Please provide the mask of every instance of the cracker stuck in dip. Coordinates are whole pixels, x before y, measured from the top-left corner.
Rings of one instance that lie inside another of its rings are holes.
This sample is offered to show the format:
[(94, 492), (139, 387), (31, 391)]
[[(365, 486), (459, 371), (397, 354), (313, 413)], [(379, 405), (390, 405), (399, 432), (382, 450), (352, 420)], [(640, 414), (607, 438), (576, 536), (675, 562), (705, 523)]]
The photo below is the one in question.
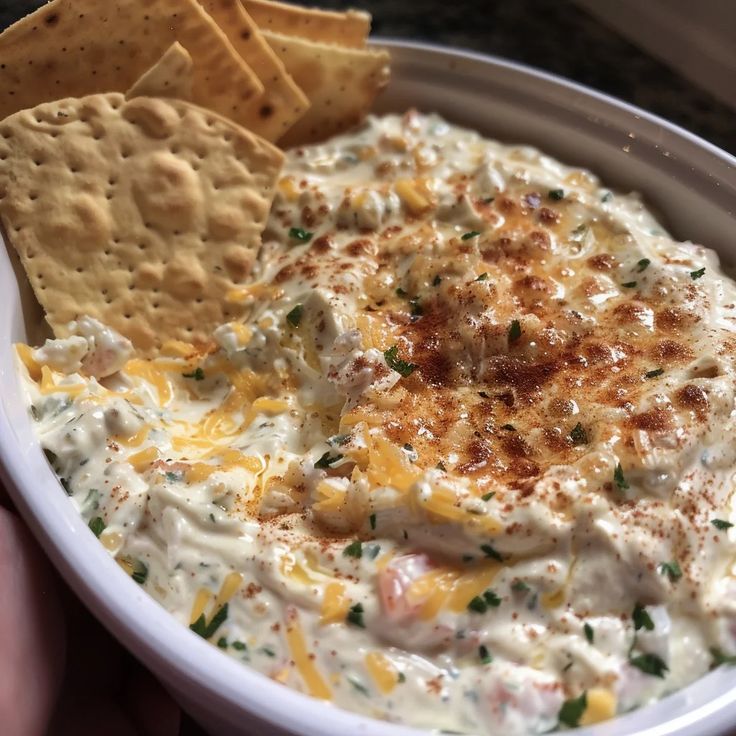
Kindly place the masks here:
[[(132, 357), (114, 374), (128, 347), (93, 321), (70, 326), (65, 337), (37, 349), (18, 346), (24, 381), (39, 438), (72, 501), (121, 567), (177, 619), (229, 655), (291, 687), (352, 710), (394, 722), (461, 733), (533, 734), (605, 720), (681, 688), (736, 653), (732, 523), (735, 287), (708, 248), (674, 241), (634, 195), (615, 195), (588, 172), (570, 168), (529, 147), (501, 145), (429, 115), (371, 117), (361, 128), (329, 141), (288, 152), (251, 280), (227, 296), (246, 316), (214, 329), (215, 349), (199, 351), (182, 340), (163, 342), (160, 358)], [(109, 363), (93, 354), (99, 344), (110, 347)]]

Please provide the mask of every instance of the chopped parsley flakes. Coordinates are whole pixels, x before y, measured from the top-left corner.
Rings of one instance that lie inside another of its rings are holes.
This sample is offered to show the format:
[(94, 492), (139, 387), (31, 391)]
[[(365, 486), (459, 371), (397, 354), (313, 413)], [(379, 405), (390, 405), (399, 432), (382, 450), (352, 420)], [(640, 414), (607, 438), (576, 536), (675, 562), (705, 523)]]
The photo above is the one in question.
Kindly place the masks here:
[(715, 528), (721, 531), (727, 530), (735, 525), (725, 520), (719, 519), (714, 519), (710, 522)]
[(646, 674), (662, 678), (669, 669), (665, 662), (657, 654), (645, 653), (630, 658), (629, 661), (632, 666), (636, 667)]
[(131, 575), (132, 579), (138, 584), (143, 585), (146, 581), (148, 577), (149, 569), (147, 565), (140, 560), (136, 560), (133, 564), (133, 571)]
[(210, 639), (224, 622), (227, 618), (228, 614), (228, 605), (226, 602), (213, 616), (209, 623), (206, 622), (206, 618), (203, 612), (194, 623), (190, 624), (189, 628), (200, 636), (205, 639)]
[(636, 603), (632, 615), (632, 619), (636, 630), (644, 629), (651, 632), (654, 628), (654, 623), (646, 610), (640, 603)]
[(369, 515), (369, 521), (371, 530), (375, 530), (376, 528), (376, 515), (377, 514), (373, 513)]
[(286, 318), (287, 322), (294, 328), (298, 327), (302, 318), (304, 311), (304, 306), (301, 304), (297, 304), (291, 311), (287, 313)]
[(398, 346), (395, 345), (384, 352), (384, 357), (387, 364), (392, 370), (394, 370), (404, 377), (411, 375), (418, 366), (403, 360), (398, 355)]
[(347, 614), (346, 619), (347, 622), (361, 628), (365, 628), (364, 615), (364, 609), (361, 603), (357, 603), (350, 607)]
[(474, 280), (477, 282), (483, 282), (488, 280), (488, 274), (487, 272), (483, 272)]
[(359, 540), (355, 540), (346, 547), (343, 551), (343, 556), (351, 557), (359, 559), (362, 557), (362, 542)]
[(293, 227), (289, 229), (289, 237), (300, 242), (305, 243), (309, 242), (313, 236), (313, 233), (297, 227)]
[(650, 379), (655, 378), (663, 374), (664, 374), (664, 369), (660, 368), (646, 372), (645, 375), (645, 379)]
[(480, 235), (480, 231), (471, 231), (464, 233), (461, 237), (462, 240), (468, 240), (476, 237)]
[(481, 496), (482, 501), (489, 501), (495, 494), (495, 492), (489, 492)]
[(314, 464), (314, 467), (320, 469), (326, 469), (336, 463), (344, 457), (342, 454), (330, 455), (330, 452), (328, 451), (321, 456)]
[(521, 326), (519, 320), (513, 320), (510, 325), (508, 332), (508, 338), (509, 342), (514, 342), (518, 340), (521, 336), (522, 332)]
[(661, 563), (657, 568), (659, 573), (667, 576), (671, 582), (675, 582), (681, 578), (683, 574), (679, 564), (676, 560)]
[(558, 719), (560, 723), (572, 728), (579, 726), (581, 717), (582, 717), (587, 707), (587, 692), (584, 692), (577, 698), (566, 700), (561, 707), (558, 715)]
[(486, 557), (502, 562), (503, 558), (501, 554), (493, 547), (489, 544), (484, 544), (479, 547)]
[(579, 421), (575, 426), (570, 432), (569, 435), (574, 445), (578, 446), (588, 444), (588, 439), (587, 432)]
[(704, 275), (706, 270), (704, 266), (703, 268), (699, 269), (700, 270), (691, 271), (689, 275), (692, 280), (696, 280), (700, 278)]
[(626, 282), (620, 285), (624, 288), (635, 288), (637, 285), (637, 281), (629, 281), (631, 282)]
[(613, 479), (616, 486), (619, 490), (626, 490), (630, 488), (629, 484), (625, 478), (622, 467), (621, 463), (619, 462), (616, 467), (614, 471)]
[(485, 613), (490, 608), (498, 607), (501, 603), (501, 598), (491, 590), (487, 590), (480, 596), (476, 596), (470, 600), (467, 606), (469, 611), (479, 613)]
[(480, 645), (478, 650), (479, 658), (482, 664), (489, 664), (494, 660), (488, 649), (485, 645)]
[(90, 530), (94, 533), (95, 536), (99, 538), (102, 532), (105, 530), (106, 526), (102, 518), (100, 517), (95, 517), (90, 520), (88, 525)]
[(190, 378), (199, 381), (204, 380), (205, 376), (203, 369), (201, 367), (197, 367), (193, 372), (189, 373), (184, 373), (181, 375), (185, 378)]
[(437, 276), (436, 274), (432, 282), (432, 285), (436, 287), (440, 285), (442, 280), (441, 276), (438, 274)]
[(727, 655), (718, 648), (713, 646), (710, 650), (711, 655), (713, 659), (712, 666), (715, 667), (723, 665), (729, 665), (731, 666), (736, 665), (736, 656), (731, 655)]
[(555, 189), (548, 192), (548, 198), (555, 201), (559, 201), (563, 199), (565, 195), (563, 189)]
[(585, 637), (589, 644), (593, 644), (594, 640), (594, 631), (591, 625), (586, 622), (583, 628)]
[(651, 264), (651, 260), (646, 258), (643, 258), (637, 262), (637, 271), (640, 273), (644, 271)]

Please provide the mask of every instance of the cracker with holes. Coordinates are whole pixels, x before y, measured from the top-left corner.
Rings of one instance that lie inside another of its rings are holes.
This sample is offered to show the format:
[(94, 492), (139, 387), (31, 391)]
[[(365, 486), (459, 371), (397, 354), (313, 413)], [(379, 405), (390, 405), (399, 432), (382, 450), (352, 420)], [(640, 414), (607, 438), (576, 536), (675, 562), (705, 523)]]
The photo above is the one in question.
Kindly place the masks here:
[(141, 76), (126, 93), (127, 100), (139, 96), (162, 97), (170, 97), (185, 100), (192, 100), (192, 86), (193, 64), (191, 56), (181, 44), (175, 42), (154, 65)]
[(254, 102), (257, 108), (248, 128), (271, 141), (281, 138), (297, 120), (303, 116), (309, 106), (308, 99), (285, 69), (283, 64), (260, 32), (256, 24), (244, 10), (239, 0), (198, 0), (225, 33), (235, 49), (263, 83), (264, 93)]
[(380, 50), (353, 48), (327, 44), (264, 30), (263, 34), (283, 63), (310, 101), (310, 108), (279, 141), (280, 145), (289, 146), (322, 140), (358, 124), (368, 111), (378, 93), (387, 85), (390, 75), (390, 58), (388, 52)]
[(275, 182), (284, 157), (274, 146), (227, 120), (184, 101), (139, 97), (126, 101), (121, 93), (108, 93), (48, 103), (12, 115), (0, 123), (0, 218), (9, 239), (19, 254), (35, 292), (57, 337), (67, 336), (67, 322), (83, 315), (94, 317), (129, 338), (142, 355), (152, 356), (168, 338), (202, 345), (208, 342), (214, 327), (243, 315), (244, 306), (228, 303), (228, 292), (248, 279), (269, 210)]
[(266, 0), (240, 0), (242, 5), (258, 26), (264, 30), (302, 38), (320, 43), (334, 44), (354, 48), (364, 48), (371, 25), (371, 16), (365, 12), (353, 10), (342, 12), (329, 11), (316, 8), (309, 8)]
[(193, 59), (192, 101), (250, 128), (258, 119), (258, 99), (265, 89), (256, 74), (237, 53), (224, 33), (195, 0), (53, 0), (5, 30), (0, 36), (0, 118), (43, 102), (69, 97), (80, 97), (98, 92), (125, 91), (147, 70), (153, 66), (174, 42), (180, 42)]

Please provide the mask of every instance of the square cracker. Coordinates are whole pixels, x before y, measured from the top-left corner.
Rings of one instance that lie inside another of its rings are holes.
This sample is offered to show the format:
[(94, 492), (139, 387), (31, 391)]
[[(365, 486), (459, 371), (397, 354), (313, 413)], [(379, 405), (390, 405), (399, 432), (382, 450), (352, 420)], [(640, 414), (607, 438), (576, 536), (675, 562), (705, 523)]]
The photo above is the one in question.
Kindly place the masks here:
[(263, 94), (252, 100), (248, 108), (248, 128), (257, 134), (271, 141), (277, 140), (304, 114), (309, 105), (307, 98), (287, 72), (282, 63), (261, 34), (256, 24), (245, 11), (238, 0), (198, 0), (202, 6), (226, 34), (232, 45), (257, 76), (265, 88)]
[(279, 141), (279, 145), (290, 146), (323, 140), (360, 122), (370, 108), (376, 96), (388, 83), (390, 75), (390, 56), (385, 50), (357, 49), (325, 44), (263, 30), (265, 37), (310, 101), (310, 109)]
[(161, 97), (170, 97), (185, 100), (192, 100), (192, 84), (193, 64), (191, 56), (181, 44), (175, 42), (154, 65), (141, 76), (126, 93), (126, 99), (142, 96)]
[(277, 33), (296, 36), (316, 42), (336, 44), (353, 48), (364, 48), (371, 26), (371, 16), (363, 11), (350, 10), (343, 12), (327, 11), (315, 8), (308, 8), (266, 0), (239, 0), (252, 18), (262, 29)]
[(193, 101), (247, 126), (251, 101), (263, 93), (263, 85), (233, 48), (226, 36), (195, 0), (53, 0), (6, 29), (0, 36), (0, 119), (19, 110), (32, 107), (42, 102), (68, 97), (81, 97), (96, 92), (125, 91), (148, 69), (156, 63), (173, 42), (179, 41), (193, 58)]
[(0, 217), (8, 238), (18, 252), (32, 286), (57, 337), (67, 336), (67, 322), (85, 314), (97, 318), (129, 338), (143, 355), (152, 356), (168, 338), (201, 345), (208, 344), (215, 326), (242, 316), (246, 307), (228, 302), (228, 292), (249, 278), (284, 154), (270, 144), (216, 114), (180, 100), (139, 97), (126, 101), (121, 93), (109, 93), (48, 103), (16, 113), (0, 123)]

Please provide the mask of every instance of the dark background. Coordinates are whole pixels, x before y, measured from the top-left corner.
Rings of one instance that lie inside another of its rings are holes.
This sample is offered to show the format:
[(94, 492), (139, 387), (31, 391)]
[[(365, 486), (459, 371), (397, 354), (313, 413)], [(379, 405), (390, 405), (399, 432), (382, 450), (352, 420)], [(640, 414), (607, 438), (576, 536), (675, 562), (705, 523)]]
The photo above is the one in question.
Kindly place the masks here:
[[(373, 13), (375, 35), (406, 38), (466, 48), (519, 61), (569, 78), (637, 105), (684, 127), (736, 155), (736, 113), (603, 25), (568, 0), (355, 0), (347, 3), (334, 0), (315, 0), (308, 4), (337, 9), (358, 6)], [(43, 3), (38, 0), (0, 0), (0, 29)], [(693, 13), (697, 13), (697, 1), (693, 6)]]

